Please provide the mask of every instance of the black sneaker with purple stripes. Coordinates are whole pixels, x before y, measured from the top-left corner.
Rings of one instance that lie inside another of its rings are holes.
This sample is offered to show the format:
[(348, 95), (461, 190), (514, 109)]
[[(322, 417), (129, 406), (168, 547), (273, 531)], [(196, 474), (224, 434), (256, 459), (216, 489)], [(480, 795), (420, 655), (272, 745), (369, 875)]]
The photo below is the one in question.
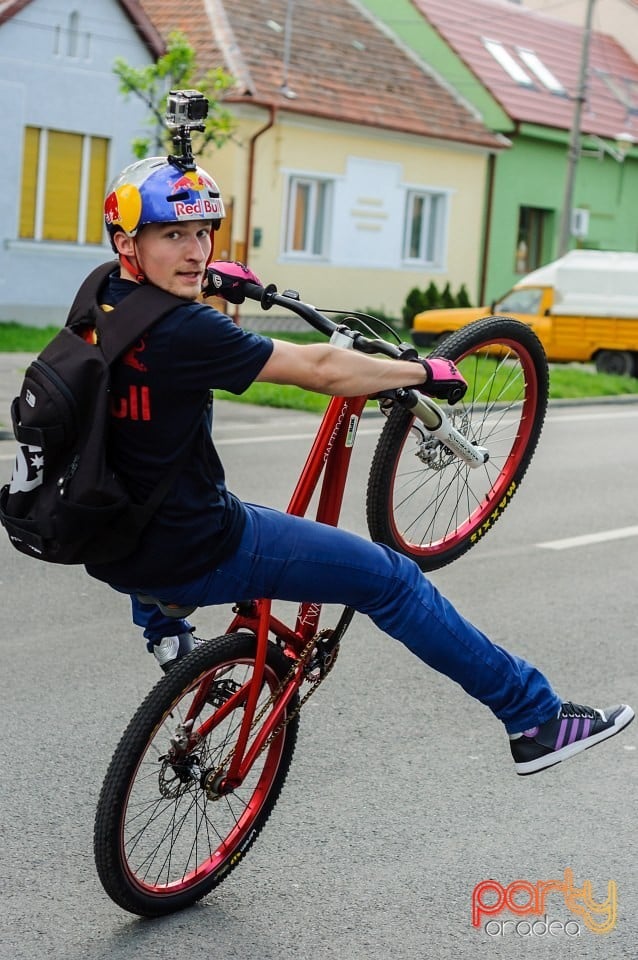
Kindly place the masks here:
[(524, 731), (520, 734), (510, 736), (510, 744), (517, 775), (527, 775), (535, 773), (559, 763), (620, 732), (634, 719), (634, 711), (627, 704), (604, 709), (593, 708), (564, 701), (556, 717), (539, 726)]

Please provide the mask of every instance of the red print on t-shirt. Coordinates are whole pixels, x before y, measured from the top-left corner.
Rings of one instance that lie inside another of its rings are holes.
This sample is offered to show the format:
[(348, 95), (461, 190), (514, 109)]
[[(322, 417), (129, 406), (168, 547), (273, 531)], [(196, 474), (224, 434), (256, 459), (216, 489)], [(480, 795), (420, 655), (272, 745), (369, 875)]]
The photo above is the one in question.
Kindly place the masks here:
[(141, 338), (124, 356), (122, 362), (127, 365), (140, 372), (148, 372), (148, 369), (144, 363), (137, 357), (137, 354), (143, 352), (146, 348), (146, 343), (144, 338)]

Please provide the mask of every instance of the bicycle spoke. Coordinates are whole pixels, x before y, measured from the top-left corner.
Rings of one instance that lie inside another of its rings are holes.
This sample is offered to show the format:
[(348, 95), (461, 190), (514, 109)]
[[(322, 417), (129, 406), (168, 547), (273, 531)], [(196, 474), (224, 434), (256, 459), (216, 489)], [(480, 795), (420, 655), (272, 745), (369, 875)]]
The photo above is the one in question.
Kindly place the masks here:
[[(276, 801), (292, 757), (298, 721), (296, 714), (297, 695), (288, 704), (293, 714), (267, 739), (238, 788), (230, 793), (219, 789), (237, 745), (245, 713), (246, 697), (235, 695), (251, 681), (254, 665), (255, 636), (245, 631), (202, 645), (165, 677), (142, 705), (115, 753), (97, 806), (95, 848), (97, 869), (107, 892), (125, 908), (147, 916), (170, 912), (199, 898), (229, 873), (256, 837)], [(271, 712), (284, 678), (290, 675), (290, 660), (271, 643), (248, 743), (254, 743)], [(213, 723), (216, 710), (225, 710), (221, 723)], [(194, 727), (191, 721), (195, 700), (199, 719)]]
[(492, 318), (473, 324), (446, 340), (436, 352), (455, 361), (471, 386), (460, 404), (445, 411), (454, 427), (473, 444), (487, 448), (489, 459), (480, 468), (472, 469), (404, 411), (396, 408), (387, 420), (372, 465), (368, 489), (368, 522), (372, 537), (413, 557), (424, 570), (435, 569), (469, 549), (493, 524), (514, 493), (534, 451), (543, 422), (547, 397), (547, 366), (538, 340), (530, 329), (508, 318)]

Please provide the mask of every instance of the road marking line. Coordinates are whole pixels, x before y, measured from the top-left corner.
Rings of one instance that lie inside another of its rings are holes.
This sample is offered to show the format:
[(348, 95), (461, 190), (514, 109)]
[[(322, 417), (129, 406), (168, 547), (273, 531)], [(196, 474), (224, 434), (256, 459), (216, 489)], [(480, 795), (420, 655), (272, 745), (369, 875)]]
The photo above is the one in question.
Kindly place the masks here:
[[(309, 441), (314, 440), (317, 432), (308, 432), (310, 433), (287, 434), (249, 437), (225, 438), (214, 438), (215, 446), (230, 445), (241, 445), (259, 443), (305, 440)], [(359, 428), (357, 431), (357, 436), (373, 435), (379, 433), (379, 429), (365, 428)]]
[(638, 415), (638, 409), (620, 410), (616, 407), (614, 410), (591, 413), (586, 410), (576, 413), (562, 413), (555, 411), (549, 412), (547, 416), (547, 422), (558, 424), (587, 421), (592, 421), (609, 419), (634, 418)]
[(560, 550), (583, 546), (625, 538), (634, 536), (638, 536), (638, 526), (632, 526), (614, 530), (604, 531), (597, 533), (538, 543), (536, 546), (547, 549)]
[[(250, 437), (214, 437), (215, 446), (218, 447), (232, 445), (249, 445), (274, 442), (278, 443), (304, 440), (309, 442), (314, 440), (316, 434), (316, 430), (311, 432), (297, 433), (290, 433), (270, 435), (257, 435)], [(369, 436), (377, 434), (380, 432), (378, 428), (360, 428), (357, 432), (357, 436)], [(15, 461), (15, 452), (8, 454), (0, 454), (0, 461), (7, 460)]]

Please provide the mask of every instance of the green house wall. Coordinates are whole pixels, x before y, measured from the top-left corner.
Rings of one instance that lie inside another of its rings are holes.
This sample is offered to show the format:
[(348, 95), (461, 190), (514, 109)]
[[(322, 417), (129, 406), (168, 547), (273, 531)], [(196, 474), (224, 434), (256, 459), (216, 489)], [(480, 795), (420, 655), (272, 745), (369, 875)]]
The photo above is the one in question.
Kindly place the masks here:
[[(399, 39), (428, 65), (478, 113), (487, 128), (503, 134), (511, 143), (511, 147), (495, 154), (485, 191), (482, 267), (473, 296), (486, 304), (497, 298), (520, 279), (515, 267), (519, 210), (523, 206), (547, 210), (542, 247), (543, 262), (548, 262), (558, 256), (558, 234), (567, 173), (569, 131), (525, 124), (516, 126), (479, 80), (408, 0), (361, 0)], [(611, 250), (638, 251), (638, 148), (634, 148), (630, 157), (620, 164), (607, 154), (600, 158), (582, 155), (578, 162), (572, 207), (589, 209), (590, 214), (589, 233), (584, 241), (572, 240), (572, 245)], [(469, 277), (468, 288), (474, 285)], [(585, 136), (583, 146), (589, 145)]]

